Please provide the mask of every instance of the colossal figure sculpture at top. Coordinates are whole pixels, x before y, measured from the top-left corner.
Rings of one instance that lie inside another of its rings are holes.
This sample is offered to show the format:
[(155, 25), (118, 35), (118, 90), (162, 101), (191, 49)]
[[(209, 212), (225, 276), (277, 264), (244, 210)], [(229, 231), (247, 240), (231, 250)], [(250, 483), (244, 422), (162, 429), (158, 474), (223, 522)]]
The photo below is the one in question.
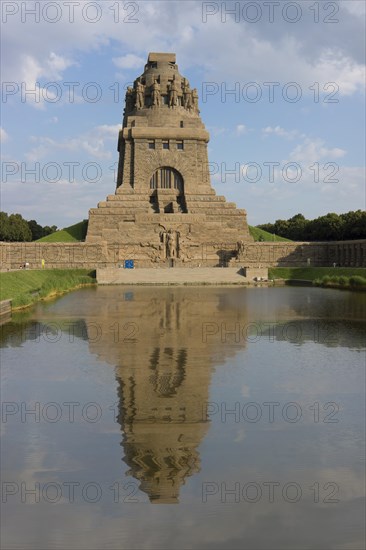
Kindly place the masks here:
[(161, 101), (160, 100), (160, 86), (155, 78), (154, 83), (152, 86), (152, 105), (155, 106), (160, 106)]
[(144, 86), (141, 82), (137, 81), (136, 84), (136, 107), (137, 109), (141, 109), (144, 107), (145, 97), (144, 99), (145, 88)]
[[(174, 53), (150, 53), (143, 73), (136, 78), (133, 88), (127, 90), (123, 122), (118, 141), (119, 160), (116, 192), (100, 203), (96, 209), (91, 209), (86, 242), (101, 244), (112, 266), (125, 259), (134, 259), (135, 267), (164, 266), (221, 266), (224, 257), (226, 262), (238, 262), (237, 241), (252, 241), (246, 221), (246, 212), (216, 194), (211, 186), (207, 150), (209, 135), (199, 115), (197, 88), (191, 88), (188, 80), (179, 73)], [(161, 234), (179, 236), (179, 241), (169, 237), (164, 248), (161, 242)]]
[(195, 87), (192, 91), (192, 102), (193, 110), (198, 114), (199, 114), (198, 101), (198, 92), (196, 88)]
[(190, 88), (189, 82), (185, 79), (183, 86), (183, 104), (185, 109), (191, 109), (192, 105), (192, 91)]
[(170, 85), (169, 104), (170, 107), (174, 107), (177, 105), (178, 101), (178, 94), (179, 90), (178, 85), (176, 81), (176, 77), (174, 76), (172, 81)]

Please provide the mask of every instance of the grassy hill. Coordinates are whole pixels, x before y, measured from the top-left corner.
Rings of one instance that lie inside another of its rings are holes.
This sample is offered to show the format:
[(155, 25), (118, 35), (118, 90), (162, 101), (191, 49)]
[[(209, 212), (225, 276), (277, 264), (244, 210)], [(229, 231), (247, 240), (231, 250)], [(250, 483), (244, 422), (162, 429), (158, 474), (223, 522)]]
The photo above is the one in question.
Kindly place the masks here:
[(88, 224), (88, 220), (82, 220), (84, 221), (75, 224), (66, 228), (57, 231), (49, 235), (38, 240), (37, 242), (72, 242), (81, 241), (85, 240), (87, 229)]
[(357, 275), (357, 276), (366, 277), (366, 268), (338, 267), (284, 267), (273, 267), (269, 269), (269, 279), (302, 280), (314, 281), (315, 279), (322, 278), (325, 276), (340, 276), (349, 277)]
[(84, 269), (55, 269), (51, 270), (23, 270), (0, 273), (0, 300), (11, 299), (13, 308), (22, 307), (30, 305), (39, 299), (44, 298), (50, 295), (58, 294), (85, 285), (95, 283), (95, 272)]
[(281, 241), (292, 242), (290, 240), (267, 232), (257, 227), (251, 226), (249, 226), (249, 230), (251, 235), (254, 239), (255, 241), (274, 242), (283, 242)]
[[(88, 223), (87, 219), (83, 221), (58, 231), (40, 239), (36, 242), (73, 242), (85, 240)], [(284, 241), (291, 242), (290, 240), (276, 235), (273, 235), (259, 228), (253, 226), (249, 226), (250, 233), (255, 241), (276, 242)]]

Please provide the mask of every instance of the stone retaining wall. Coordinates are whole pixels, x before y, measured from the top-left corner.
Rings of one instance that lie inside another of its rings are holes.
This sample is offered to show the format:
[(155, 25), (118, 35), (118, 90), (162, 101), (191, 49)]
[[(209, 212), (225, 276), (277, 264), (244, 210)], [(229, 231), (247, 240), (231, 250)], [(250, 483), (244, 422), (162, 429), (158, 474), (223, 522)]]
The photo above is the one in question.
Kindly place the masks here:
[(268, 270), (259, 269), (260, 275), (255, 269), (251, 269), (251, 277), (245, 276), (242, 269), (234, 268), (206, 268), (208, 267), (194, 268), (160, 269), (149, 268), (133, 269), (121, 269), (111, 267), (107, 268), (99, 268), (95, 271), (98, 284), (121, 284), (130, 285), (134, 284), (141, 285), (185, 285), (189, 284), (193, 285), (210, 284), (214, 285), (247, 284), (253, 282), (253, 276), (259, 276), (268, 275)]
[(0, 325), (2, 325), (10, 321), (11, 320), (12, 308), (12, 300), (9, 299), (0, 301)]
[[(28, 262), (30, 269), (41, 269), (43, 259), (46, 268), (74, 268), (95, 269), (99, 267), (116, 267), (126, 259), (134, 259), (136, 268), (141, 267), (153, 267), (150, 262), (147, 266), (142, 249), (139, 245), (128, 246), (119, 244), (60, 243), (8, 243), (0, 242), (0, 270), (16, 269)], [(331, 266), (335, 263), (339, 267), (366, 267), (366, 240), (356, 240), (321, 243), (291, 242), (268, 242), (246, 243), (240, 260), (233, 259), (228, 263), (232, 268), (237, 265), (251, 267), (270, 267), (283, 266), (292, 267), (315, 266)], [(225, 250), (223, 244), (204, 244), (200, 250), (196, 252), (194, 261), (187, 262), (175, 261), (175, 267), (213, 267), (219, 265), (219, 257)], [(170, 267), (167, 259), (166, 263), (158, 263), (156, 267)]]
[(8, 300), (4, 300), (0, 301), (0, 316), (7, 315), (7, 314), (11, 313), (12, 307), (12, 302), (9, 298)]

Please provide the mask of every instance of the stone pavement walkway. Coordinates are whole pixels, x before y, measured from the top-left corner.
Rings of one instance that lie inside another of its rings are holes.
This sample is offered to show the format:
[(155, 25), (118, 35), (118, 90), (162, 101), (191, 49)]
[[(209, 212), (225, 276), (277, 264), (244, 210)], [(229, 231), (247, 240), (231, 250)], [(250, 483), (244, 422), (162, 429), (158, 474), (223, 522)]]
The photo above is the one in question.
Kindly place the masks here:
[(224, 284), (237, 284), (246, 285), (254, 281), (243, 276), (238, 268), (221, 268), (164, 268), (163, 269), (147, 268), (128, 269), (120, 268), (97, 268), (97, 280), (98, 284), (129, 284), (172, 285), (199, 284), (217, 285)]

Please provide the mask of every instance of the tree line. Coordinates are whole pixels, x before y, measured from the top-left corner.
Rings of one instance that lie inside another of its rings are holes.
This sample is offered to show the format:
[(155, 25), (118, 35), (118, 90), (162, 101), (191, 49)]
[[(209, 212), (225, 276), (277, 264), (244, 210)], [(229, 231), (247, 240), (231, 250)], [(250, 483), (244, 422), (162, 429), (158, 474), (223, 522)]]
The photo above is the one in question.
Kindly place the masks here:
[[(323, 241), (346, 240), (362, 239), (366, 238), (366, 211), (358, 210), (343, 214), (329, 213), (312, 220), (308, 220), (300, 213), (286, 220), (277, 220), (273, 223), (262, 224), (257, 227), (273, 234), (295, 241)], [(22, 241), (34, 241), (39, 239), (56, 231), (56, 225), (43, 227), (34, 220), (27, 221), (18, 213), (9, 215), (4, 212), (0, 212), (0, 241)]]
[(0, 212), (0, 241), (14, 242), (15, 241), (25, 242), (34, 241), (39, 239), (56, 231), (57, 229), (56, 225), (50, 226), (45, 226), (43, 227), (34, 220), (27, 221), (18, 213), (9, 215), (4, 212)]
[(300, 213), (287, 220), (277, 220), (273, 223), (263, 224), (256, 226), (270, 233), (295, 241), (324, 241), (347, 240), (362, 239), (366, 238), (366, 211), (360, 210), (356, 211), (350, 211), (344, 214), (329, 213), (312, 220), (308, 220)]

